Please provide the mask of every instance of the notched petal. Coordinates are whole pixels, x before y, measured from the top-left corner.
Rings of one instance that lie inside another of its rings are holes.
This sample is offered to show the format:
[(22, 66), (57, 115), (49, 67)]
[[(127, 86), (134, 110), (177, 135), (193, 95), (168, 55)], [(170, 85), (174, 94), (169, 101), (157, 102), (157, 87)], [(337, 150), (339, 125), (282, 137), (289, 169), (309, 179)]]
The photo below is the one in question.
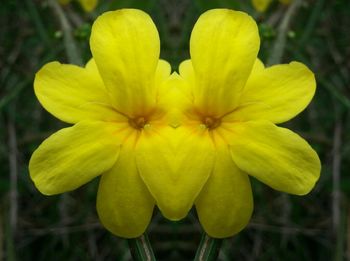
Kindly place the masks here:
[(170, 128), (161, 132), (149, 130), (142, 135), (137, 146), (137, 165), (141, 176), (156, 201), (156, 203), (165, 217), (172, 220), (178, 220), (184, 218), (192, 206), (194, 201), (211, 173), (214, 161), (215, 152), (210, 138), (205, 134), (182, 128), (176, 129)]

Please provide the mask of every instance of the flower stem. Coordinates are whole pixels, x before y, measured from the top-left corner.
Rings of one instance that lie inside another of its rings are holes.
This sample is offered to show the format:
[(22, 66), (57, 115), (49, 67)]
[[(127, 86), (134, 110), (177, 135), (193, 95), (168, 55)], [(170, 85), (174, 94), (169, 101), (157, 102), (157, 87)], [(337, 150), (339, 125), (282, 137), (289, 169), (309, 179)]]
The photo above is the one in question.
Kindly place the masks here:
[(140, 236), (141, 237), (130, 239), (128, 240), (129, 248), (132, 256), (135, 261), (146, 261), (144, 260), (151, 261), (156, 261), (153, 251), (152, 247), (148, 238), (146, 234), (144, 234)]
[(281, 62), (285, 49), (287, 39), (287, 35), (292, 18), (301, 4), (303, 0), (294, 0), (286, 12), (282, 20), (278, 29), (278, 35), (273, 47), (272, 53), (268, 60), (267, 64), (270, 65), (276, 64)]
[(73, 30), (68, 19), (67, 18), (64, 12), (59, 4), (56, 0), (49, 0), (49, 3), (56, 15), (60, 22), (63, 33), (63, 37), (65, 48), (69, 62), (74, 63), (78, 65), (82, 65), (82, 59), (80, 54), (79, 49), (78, 49), (73, 36)]
[(213, 261), (217, 259), (220, 249), (222, 241), (222, 239), (220, 239), (212, 238), (205, 233), (204, 232), (194, 260), (197, 261)]

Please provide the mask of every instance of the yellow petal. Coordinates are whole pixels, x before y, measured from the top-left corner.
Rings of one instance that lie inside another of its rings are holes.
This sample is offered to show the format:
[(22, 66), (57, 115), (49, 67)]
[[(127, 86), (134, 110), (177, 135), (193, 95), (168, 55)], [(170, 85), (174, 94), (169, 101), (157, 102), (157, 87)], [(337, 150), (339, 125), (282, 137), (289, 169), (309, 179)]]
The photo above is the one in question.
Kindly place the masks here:
[(293, 62), (289, 64), (277, 65), (264, 69), (253, 70), (241, 97), (239, 107), (232, 113), (223, 118), (223, 121), (237, 121), (260, 120), (267, 120), (276, 123), (281, 123), (289, 120), (304, 110), (314, 96), (316, 87), (316, 83), (314, 75), (303, 63)]
[(195, 203), (199, 219), (206, 233), (215, 238), (222, 238), (232, 236), (240, 231), (246, 226), (250, 219), (253, 209), (253, 201), (251, 188), (248, 176), (237, 168), (232, 159), (227, 145), (222, 142), (218, 146), (219, 138), (217, 136), (216, 141), (217, 156), (213, 172), (199, 195)]
[(156, 28), (151, 18), (145, 13), (139, 10), (133, 9), (123, 9), (115, 11), (106, 12), (97, 19), (93, 25), (90, 41), (91, 50), (102, 77), (110, 94), (113, 99), (114, 105), (118, 110), (130, 116), (139, 116), (152, 110), (155, 105), (157, 92), (155, 82), (155, 74), (158, 63), (160, 48), (159, 36)]
[(265, 12), (269, 6), (271, 4), (272, 0), (252, 0), (253, 7), (258, 11), (261, 12)]
[(158, 115), (154, 112), (150, 120), (164, 121), (164, 117), (159, 117), (159, 114), (163, 114), (165, 116), (172, 108), (173, 103), (174, 103), (171, 96), (171, 91), (168, 84), (166, 84), (166, 83), (170, 77), (171, 73), (171, 66), (167, 61), (163, 60), (159, 60), (158, 65), (156, 71), (155, 79), (155, 83), (157, 90), (157, 97), (156, 99)]
[[(167, 61), (163, 60), (159, 60), (156, 71), (155, 78), (155, 84), (158, 91), (158, 94), (162, 92), (164, 84), (170, 76), (171, 72), (171, 66)], [(158, 97), (159, 99), (159, 94)]]
[(287, 129), (275, 126), (274, 124), (264, 121), (251, 122), (232, 124), (223, 124), (221, 131), (225, 129), (231, 132), (225, 131), (224, 135), (230, 144), (232, 158), (238, 167), (245, 172), (255, 177), (262, 182), (277, 190), (293, 194), (302, 195), (307, 194), (314, 186), (319, 177), (321, 165), (317, 154), (307, 142), (298, 135)]
[(122, 126), (118, 124), (99, 122), (80, 122), (72, 127), (63, 129), (55, 133), (43, 142), (33, 154), (29, 164), (29, 169), (30, 175), (38, 190), (44, 194), (49, 195), (61, 193), (75, 189), (111, 168), (117, 159), (119, 153), (123, 130)]
[(196, 83), (193, 90), (195, 99), (195, 104), (204, 114), (216, 116), (221, 116), (235, 108), (237, 104), (241, 92), (247, 80), (257, 56), (260, 44), (258, 28), (254, 20), (246, 13), (224, 9), (213, 9), (201, 15), (193, 29), (190, 42), (190, 49), (191, 57), (196, 79)]
[(258, 58), (256, 59), (254, 64), (250, 75), (248, 79), (248, 82), (252, 74), (260, 73), (261, 71), (265, 69), (265, 67), (262, 61)]
[(98, 0), (79, 0), (80, 3), (84, 10), (84, 11), (89, 12), (93, 11), (96, 7), (98, 2)]
[(65, 64), (61, 64), (57, 62), (52, 62), (43, 66), (35, 76), (34, 85), (35, 94), (44, 108), (56, 117), (63, 121), (70, 123), (76, 123), (83, 120), (121, 121), (125, 121), (125, 117), (118, 113), (113, 109), (112, 104), (103, 84), (93, 60), (92, 60), (83, 68), (73, 65)]
[(102, 175), (97, 196), (97, 211), (101, 222), (109, 231), (118, 236), (126, 238), (131, 238), (140, 236), (146, 229), (151, 219), (154, 206), (154, 200), (148, 191), (147, 188), (140, 177), (135, 162), (134, 139), (129, 139), (122, 147), (118, 160), (112, 169), (106, 173)]
[(166, 80), (162, 86), (161, 93), (159, 93), (158, 106), (164, 111), (166, 111), (166, 119), (163, 118), (163, 121), (165, 121), (171, 126), (175, 128), (179, 127), (183, 123), (185, 123), (186, 111), (187, 109), (192, 108), (192, 100), (188, 97), (186, 92), (184, 90), (188, 89), (188, 84), (175, 72)]
[(186, 60), (182, 62), (179, 67), (179, 73), (182, 78), (187, 82), (187, 84), (186, 88), (182, 88), (182, 90), (186, 95), (189, 99), (193, 100), (193, 88), (195, 87), (196, 83), (196, 79), (195, 74), (191, 60)]
[(141, 176), (155, 199), (158, 206), (164, 216), (169, 219), (174, 220), (178, 220), (186, 216), (188, 212), (191, 208), (195, 199), (211, 173), (214, 160), (214, 150), (213, 145), (207, 133), (203, 130), (191, 130), (184, 128), (173, 129), (169, 127), (161, 130), (155, 130), (151, 128), (143, 132), (139, 140), (137, 147), (137, 163)]

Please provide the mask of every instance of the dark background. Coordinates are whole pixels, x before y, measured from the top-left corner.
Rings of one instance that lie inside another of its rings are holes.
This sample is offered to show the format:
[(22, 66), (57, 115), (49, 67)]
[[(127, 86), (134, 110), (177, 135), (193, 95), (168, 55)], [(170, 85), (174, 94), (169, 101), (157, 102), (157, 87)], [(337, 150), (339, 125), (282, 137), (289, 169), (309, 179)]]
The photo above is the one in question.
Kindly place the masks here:
[[(53, 60), (69, 63), (84, 63), (91, 57), (88, 42), (92, 22), (103, 11), (126, 7), (143, 9), (152, 16), (159, 30), (162, 43), (161, 57), (171, 62), (174, 71), (178, 68), (179, 62), (189, 57), (188, 46), (190, 33), (198, 16), (207, 9), (221, 7), (243, 10), (251, 14), (258, 21), (262, 42), (259, 57), (267, 64), (284, 63), (296, 60), (307, 64), (316, 74), (318, 85), (316, 95), (309, 107), (297, 117), (285, 125), (307, 139), (318, 153), (322, 162), (322, 174), (317, 186), (309, 195), (302, 197), (279, 193), (252, 179), (255, 204), (253, 217), (248, 227), (235, 237), (225, 240), (219, 255), (220, 260), (343, 260), (350, 257), (350, 229), (347, 224), (350, 219), (348, 196), (350, 192), (350, 143), (349, 136), (350, 80), (350, 0), (296, 0), (286, 7), (275, 0), (265, 13), (257, 13), (248, 0), (199, 0), (195, 1), (187, 0), (160, 1), (152, 0), (100, 0), (98, 7), (92, 13), (85, 13), (77, 1), (65, 6), (54, 5), (52, 0), (0, 0), (0, 260), (131, 260), (126, 240), (114, 237), (100, 226), (95, 209), (95, 198), (98, 179), (73, 192), (51, 197), (42, 196), (32, 184), (28, 174), (28, 161), (35, 148), (52, 133), (66, 125), (47, 113), (35, 98), (32, 85), (35, 72), (46, 63)], [(163, 218), (157, 210), (148, 231), (158, 260), (191, 260), (194, 256), (202, 231), (194, 212), (181, 222), (174, 223)], [(67, 41), (75, 44), (78, 52), (70, 53)], [(68, 20), (68, 26), (62, 26), (62, 20)]]

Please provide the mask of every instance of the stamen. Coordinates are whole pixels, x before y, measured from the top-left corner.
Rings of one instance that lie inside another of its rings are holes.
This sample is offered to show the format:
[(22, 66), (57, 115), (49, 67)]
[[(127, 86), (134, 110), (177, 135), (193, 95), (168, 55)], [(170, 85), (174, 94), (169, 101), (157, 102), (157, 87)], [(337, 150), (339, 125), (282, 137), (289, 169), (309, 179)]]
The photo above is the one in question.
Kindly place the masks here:
[(213, 125), (215, 120), (213, 118), (209, 117), (205, 117), (204, 122), (205, 125), (209, 127)]
[(144, 126), (146, 121), (144, 117), (141, 117), (137, 118), (135, 122), (137, 126), (143, 127)]
[(133, 128), (138, 129), (142, 129), (146, 126), (144, 125), (148, 125), (147, 120), (145, 117), (141, 116), (139, 117), (133, 118), (129, 118), (129, 123)]
[(219, 118), (209, 117), (211, 116), (208, 116), (204, 117), (202, 121), (205, 126), (209, 129), (214, 129), (220, 125), (221, 123), (221, 119)]

